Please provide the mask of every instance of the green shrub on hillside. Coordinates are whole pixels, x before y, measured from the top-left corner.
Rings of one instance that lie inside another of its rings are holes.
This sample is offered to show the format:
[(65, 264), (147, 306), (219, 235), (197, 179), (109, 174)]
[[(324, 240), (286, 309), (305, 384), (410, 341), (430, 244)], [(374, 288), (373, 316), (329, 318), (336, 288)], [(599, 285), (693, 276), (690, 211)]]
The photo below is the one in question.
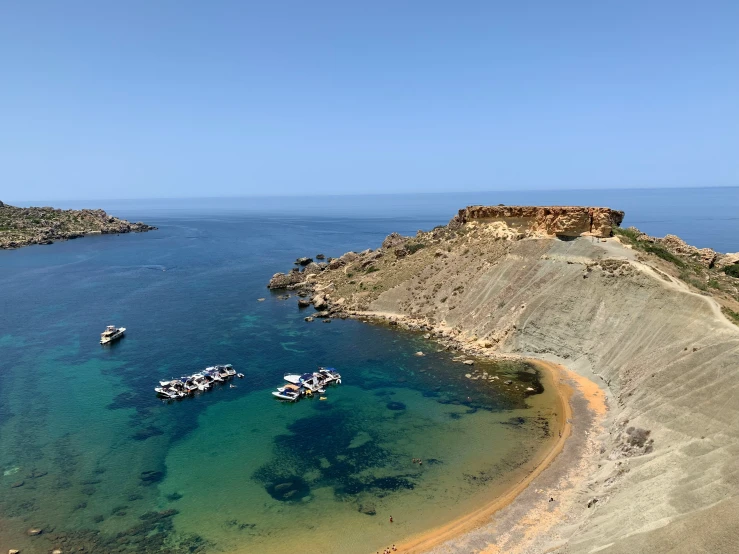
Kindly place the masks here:
[(647, 252), (652, 253), (665, 260), (672, 263), (678, 267), (683, 268), (687, 267), (686, 263), (663, 247), (655, 244), (643, 241), (638, 241), (639, 247)]
[(409, 254), (412, 254), (425, 247), (426, 247), (426, 244), (422, 242), (417, 242), (419, 243), (407, 244), (405, 247)]
[(628, 242), (638, 242), (638, 237), (642, 234), (638, 229), (634, 227), (630, 227), (626, 228), (615, 227), (613, 230), (614, 235), (622, 236), (628, 239)]
[(724, 307), (721, 308), (724, 315), (734, 323), (738, 325), (739, 325), (739, 313), (732, 310), (724, 306)]
[(734, 264), (730, 265), (724, 267), (724, 272), (728, 275), (732, 277), (739, 278), (739, 263)]

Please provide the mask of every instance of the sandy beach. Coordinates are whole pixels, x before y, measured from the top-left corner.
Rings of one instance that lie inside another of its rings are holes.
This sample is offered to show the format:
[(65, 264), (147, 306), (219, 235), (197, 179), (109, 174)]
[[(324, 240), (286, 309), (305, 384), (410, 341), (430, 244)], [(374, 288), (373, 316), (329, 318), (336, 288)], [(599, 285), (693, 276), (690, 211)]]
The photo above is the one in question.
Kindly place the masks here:
[[(585, 436), (595, 432), (607, 410), (605, 393), (597, 384), (557, 363), (543, 360), (527, 359), (546, 375), (547, 385), (554, 386), (560, 402), (558, 410), (558, 440), (542, 453), (532, 470), (484, 506), (443, 526), (412, 537), (397, 545), (398, 552), (417, 554), (432, 552), (452, 552), (464, 547), (465, 541), (458, 540), (473, 531), (490, 524), (498, 512), (515, 503), (522, 493), (530, 487), (535, 489), (540, 501), (533, 503), (527, 498), (528, 521), (537, 521), (536, 533), (543, 533), (549, 526), (541, 525), (551, 511), (549, 489), (543, 490), (537, 489), (538, 479), (544, 472), (551, 471), (552, 462), (562, 453), (575, 428)], [(501, 552), (499, 546), (492, 542), (480, 551), (490, 554)], [(549, 480), (561, 478), (565, 475), (560, 471), (558, 475), (546, 475)], [(508, 542), (505, 552), (511, 552), (515, 545)], [(561, 505), (561, 495), (567, 492), (559, 489), (557, 494)]]

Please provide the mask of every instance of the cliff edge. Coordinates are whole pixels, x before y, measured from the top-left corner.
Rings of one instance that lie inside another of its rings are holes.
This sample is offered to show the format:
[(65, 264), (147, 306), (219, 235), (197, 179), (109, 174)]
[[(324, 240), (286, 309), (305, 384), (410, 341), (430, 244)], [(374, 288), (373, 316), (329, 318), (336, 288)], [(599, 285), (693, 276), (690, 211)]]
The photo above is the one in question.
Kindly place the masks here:
[[(498, 552), (626, 553), (643, 552), (735, 552), (739, 534), (739, 329), (732, 319), (739, 314), (739, 275), (736, 255), (708, 255), (674, 238), (654, 239), (633, 230), (611, 229), (617, 236), (601, 238), (622, 216), (622, 212), (554, 211), (550, 208), (471, 207), (461, 211), (449, 225), (410, 237), (391, 234), (379, 249), (345, 254), (320, 265), (309, 262), (280, 285), (305, 291), (318, 311), (312, 317), (380, 317), (395, 324), (424, 331), (449, 348), (492, 355), (524, 355), (557, 362), (600, 382), (609, 397), (609, 413), (601, 429), (573, 428), (594, 446), (579, 453), (580, 460), (571, 462), (571, 474), (547, 480), (546, 470), (529, 495), (541, 498), (544, 517), (533, 517), (518, 505), (515, 519), (497, 514), (479, 530), (440, 546), (439, 552), (493, 551)], [(564, 240), (555, 237), (560, 229), (582, 235)]]
[(553, 206), (549, 207), (531, 206), (485, 206), (477, 205), (464, 208), (449, 222), (452, 229), (471, 222), (482, 222), (486, 223), (499, 222), (525, 235), (544, 235), (570, 237), (582, 236), (611, 237), (614, 228), (620, 226), (625, 212), (608, 208), (594, 207)]

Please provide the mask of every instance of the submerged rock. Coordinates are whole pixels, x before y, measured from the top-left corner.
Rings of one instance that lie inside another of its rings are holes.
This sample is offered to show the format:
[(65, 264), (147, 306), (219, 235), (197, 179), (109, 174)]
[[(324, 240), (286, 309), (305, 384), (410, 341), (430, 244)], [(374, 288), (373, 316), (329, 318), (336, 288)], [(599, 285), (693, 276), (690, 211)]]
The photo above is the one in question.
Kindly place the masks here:
[(375, 503), (369, 502), (367, 503), (363, 503), (358, 505), (358, 511), (363, 514), (372, 516), (376, 515), (376, 508)]
[(276, 483), (269, 484), (265, 487), (270, 496), (279, 501), (296, 501), (306, 497), (310, 494), (310, 488), (306, 481), (299, 477), (294, 476), (286, 478)]

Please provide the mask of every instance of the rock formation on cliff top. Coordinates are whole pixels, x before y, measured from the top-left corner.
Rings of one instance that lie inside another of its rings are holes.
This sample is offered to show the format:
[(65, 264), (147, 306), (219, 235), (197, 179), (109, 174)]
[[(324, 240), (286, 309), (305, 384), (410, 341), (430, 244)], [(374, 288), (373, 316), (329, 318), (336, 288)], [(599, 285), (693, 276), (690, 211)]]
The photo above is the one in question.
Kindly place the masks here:
[(451, 225), (460, 225), (474, 221), (483, 222), (503, 222), (509, 227), (524, 233), (572, 237), (585, 235), (605, 238), (611, 236), (613, 228), (619, 226), (623, 219), (624, 212), (601, 207), (553, 206), (549, 207), (537, 206), (484, 206), (479, 205), (463, 208), (452, 220)]
[(111, 216), (101, 209), (64, 210), (47, 207), (33, 207), (23, 208), (11, 206), (0, 202), (0, 249), (11, 249), (33, 244), (49, 244), (58, 240), (72, 239), (92, 234), (113, 234), (150, 231), (157, 228), (140, 222), (134, 223)]

